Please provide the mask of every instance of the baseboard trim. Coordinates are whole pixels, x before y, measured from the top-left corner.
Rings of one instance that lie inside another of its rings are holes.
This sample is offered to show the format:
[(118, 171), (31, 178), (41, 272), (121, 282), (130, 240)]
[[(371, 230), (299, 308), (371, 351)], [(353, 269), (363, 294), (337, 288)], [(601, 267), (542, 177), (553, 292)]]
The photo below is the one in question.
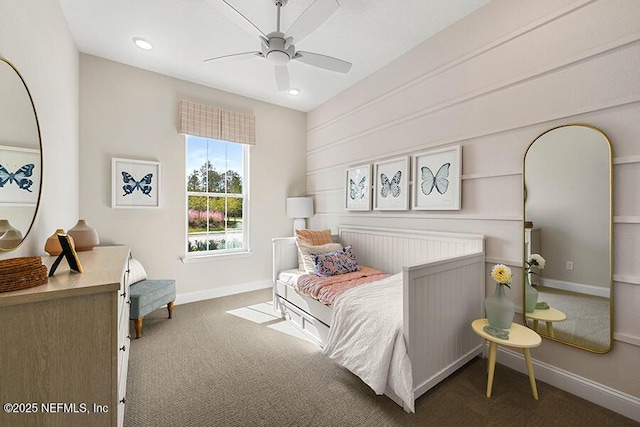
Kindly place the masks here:
[[(533, 362), (535, 375), (537, 379), (563, 390), (634, 420), (640, 423), (640, 399), (627, 394), (543, 362), (534, 359)], [(497, 358), (498, 362), (514, 370), (527, 374), (525, 363), (523, 355), (503, 347), (499, 346)]]
[(610, 298), (610, 287), (605, 288), (601, 287), (566, 281), (546, 278), (541, 278), (541, 284), (547, 287), (567, 291), (574, 292), (606, 298)]
[(614, 332), (613, 336), (614, 340), (622, 342), (640, 347), (640, 336), (636, 336), (628, 334), (622, 333)]
[(227, 296), (261, 289), (269, 288), (273, 286), (271, 280), (263, 280), (265, 281), (260, 281), (222, 287), (209, 289), (201, 291), (187, 293), (177, 294), (175, 302), (176, 305), (200, 301)]

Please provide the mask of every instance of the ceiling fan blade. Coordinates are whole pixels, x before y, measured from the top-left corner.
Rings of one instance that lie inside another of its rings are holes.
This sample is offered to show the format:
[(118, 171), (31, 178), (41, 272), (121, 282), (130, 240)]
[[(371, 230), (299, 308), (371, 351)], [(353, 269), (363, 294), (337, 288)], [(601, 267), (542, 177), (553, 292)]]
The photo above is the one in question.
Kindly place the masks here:
[(277, 87), (279, 91), (285, 91), (289, 89), (289, 74), (287, 66), (283, 65), (284, 66), (275, 66), (275, 75)]
[(252, 55), (259, 56), (265, 56), (261, 53), (263, 52), (255, 51), (251, 51), (249, 52), (245, 52), (226, 55), (211, 58), (203, 60), (203, 62), (211, 61), (225, 58), (234, 57), (248, 56)]
[[(253, 34), (266, 37), (266, 34), (259, 28), (248, 18), (243, 14), (236, 8), (226, 0), (222, 0), (227, 6), (235, 12), (234, 14), (226, 12), (230, 10), (227, 8), (223, 8), (224, 13), (230, 20), (238, 25), (247, 31)], [(243, 19), (238, 19), (238, 15), (242, 18)]]
[(291, 37), (298, 43), (318, 27), (336, 11), (340, 7), (336, 0), (316, 0), (299, 16), (286, 33), (286, 37)]
[(332, 57), (320, 54), (303, 51), (297, 51), (293, 59), (294, 59), (307, 64), (328, 70), (343, 73), (348, 73), (352, 67), (351, 63)]
[(285, 39), (285, 41), (283, 49), (288, 49), (292, 44), (293, 46), (293, 41), (294, 41), (292, 37), (289, 37)]

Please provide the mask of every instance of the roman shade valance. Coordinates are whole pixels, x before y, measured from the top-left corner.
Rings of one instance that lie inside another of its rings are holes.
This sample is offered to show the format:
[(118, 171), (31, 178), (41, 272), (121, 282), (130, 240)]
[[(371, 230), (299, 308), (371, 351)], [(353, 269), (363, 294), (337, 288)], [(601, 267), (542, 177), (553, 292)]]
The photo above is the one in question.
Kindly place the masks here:
[(246, 144), (255, 145), (255, 117), (250, 114), (222, 109), (185, 100), (181, 100), (179, 106), (179, 115), (178, 132), (184, 134), (202, 137)]

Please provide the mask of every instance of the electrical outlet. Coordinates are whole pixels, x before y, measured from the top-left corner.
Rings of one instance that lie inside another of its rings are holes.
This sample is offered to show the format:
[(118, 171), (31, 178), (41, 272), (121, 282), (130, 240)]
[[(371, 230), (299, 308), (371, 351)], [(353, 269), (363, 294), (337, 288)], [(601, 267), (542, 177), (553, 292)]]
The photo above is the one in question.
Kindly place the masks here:
[(566, 269), (570, 271), (572, 271), (574, 268), (574, 263), (571, 261), (567, 261), (566, 264)]

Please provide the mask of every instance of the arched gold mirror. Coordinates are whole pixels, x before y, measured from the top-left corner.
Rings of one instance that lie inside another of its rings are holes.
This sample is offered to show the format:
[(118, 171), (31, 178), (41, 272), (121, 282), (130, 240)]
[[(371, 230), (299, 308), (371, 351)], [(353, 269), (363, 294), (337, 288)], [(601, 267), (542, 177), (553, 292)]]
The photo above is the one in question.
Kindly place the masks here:
[(42, 178), (42, 157), (40, 129), (34, 104), (26, 84), (15, 66), (5, 58), (0, 58), (0, 140), (0, 251), (10, 251), (15, 249), (21, 244), (33, 225), (39, 206)]
[(524, 303), (525, 323), (544, 337), (597, 353), (609, 352), (613, 346), (612, 231), (612, 153), (610, 141), (602, 131), (591, 126), (576, 124), (557, 127), (545, 132), (532, 142), (525, 153), (523, 168), (524, 198)]

